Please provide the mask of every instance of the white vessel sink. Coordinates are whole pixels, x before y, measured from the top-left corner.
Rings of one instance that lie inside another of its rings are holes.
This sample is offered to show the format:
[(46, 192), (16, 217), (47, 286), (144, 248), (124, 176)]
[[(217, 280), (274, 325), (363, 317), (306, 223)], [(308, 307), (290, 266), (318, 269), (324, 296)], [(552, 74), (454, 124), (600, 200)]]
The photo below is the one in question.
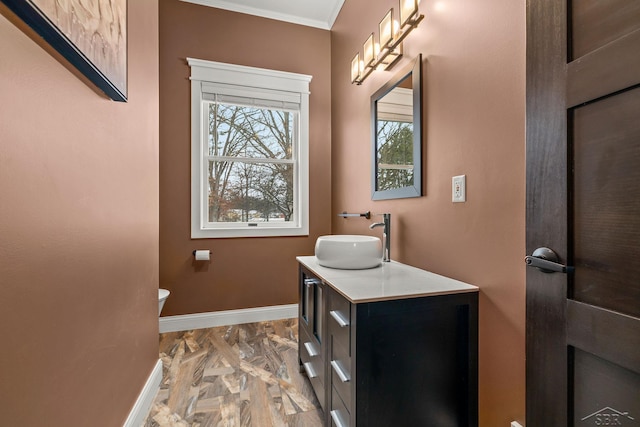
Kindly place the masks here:
[(381, 264), (382, 256), (382, 248), (381, 239), (377, 237), (361, 235), (328, 235), (318, 237), (315, 248), (315, 252), (318, 262), (321, 266), (339, 269), (367, 269), (376, 267)]

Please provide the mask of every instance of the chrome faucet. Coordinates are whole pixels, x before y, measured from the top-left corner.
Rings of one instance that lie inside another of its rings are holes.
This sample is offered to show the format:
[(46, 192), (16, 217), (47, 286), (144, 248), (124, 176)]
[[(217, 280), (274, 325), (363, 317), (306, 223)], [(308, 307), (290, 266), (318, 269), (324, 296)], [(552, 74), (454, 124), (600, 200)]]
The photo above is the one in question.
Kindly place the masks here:
[(374, 223), (370, 225), (370, 229), (375, 229), (373, 228), (384, 226), (383, 237), (384, 241), (383, 252), (383, 262), (390, 262), (390, 256), (391, 224), (390, 213), (385, 213), (380, 215), (384, 216), (383, 217), (383, 222), (378, 223)]

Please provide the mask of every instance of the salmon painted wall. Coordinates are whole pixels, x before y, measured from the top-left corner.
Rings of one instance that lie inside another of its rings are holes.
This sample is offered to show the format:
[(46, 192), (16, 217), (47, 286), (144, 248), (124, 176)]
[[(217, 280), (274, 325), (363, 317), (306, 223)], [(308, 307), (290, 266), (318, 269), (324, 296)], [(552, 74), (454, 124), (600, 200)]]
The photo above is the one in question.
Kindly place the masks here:
[(2, 8), (0, 16), (0, 280), (0, 332), (4, 348), (0, 355), (0, 401), (2, 426), (98, 426), (111, 427), (123, 424), (158, 359), (157, 289), (158, 285), (158, 34), (157, 2), (152, 0), (129, 1), (129, 103), (116, 103), (98, 94), (7, 19), (11, 14)]
[[(331, 149), (330, 142), (331, 122), (330, 35), (328, 31), (191, 4), (176, 0), (162, 0), (160, 4), (160, 285), (172, 292), (163, 310), (163, 316), (297, 303), (297, 271), (296, 256), (312, 254), (316, 236), (330, 233)], [(190, 239), (190, 87), (187, 57), (313, 75), (310, 87), (310, 235), (306, 237), (218, 239)], [(212, 262), (194, 264), (192, 252), (196, 249), (211, 249)]]
[[(404, 58), (390, 71), (375, 71), (360, 87), (349, 83), (350, 61), (371, 32), (377, 32), (377, 24), (391, 7), (398, 8), (396, 0), (347, 0), (332, 30), (332, 231), (336, 234), (363, 234), (380, 235), (380, 229), (369, 230), (368, 225), (374, 220), (336, 218), (337, 212), (390, 212), (392, 216), (392, 259), (480, 286), (480, 425), (486, 427), (507, 426), (511, 420), (523, 420), (525, 407), (525, 271), (523, 262), (525, 243), (525, 2), (506, 0), (422, 0), (420, 7), (425, 19), (404, 43)], [(372, 202), (370, 195), (370, 96), (406, 63), (421, 52), (423, 56), (423, 138), (424, 196), (420, 198)], [(467, 203), (454, 204), (451, 200), (451, 177), (463, 174), (467, 180)]]

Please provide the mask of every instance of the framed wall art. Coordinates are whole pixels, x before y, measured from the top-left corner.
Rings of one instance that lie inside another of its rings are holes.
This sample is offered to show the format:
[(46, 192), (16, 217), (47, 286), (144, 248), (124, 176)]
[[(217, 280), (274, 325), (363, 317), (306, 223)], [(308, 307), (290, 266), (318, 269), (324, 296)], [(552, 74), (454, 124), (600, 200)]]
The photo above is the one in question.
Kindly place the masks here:
[(127, 0), (0, 0), (4, 4), (103, 92), (113, 100), (127, 102)]

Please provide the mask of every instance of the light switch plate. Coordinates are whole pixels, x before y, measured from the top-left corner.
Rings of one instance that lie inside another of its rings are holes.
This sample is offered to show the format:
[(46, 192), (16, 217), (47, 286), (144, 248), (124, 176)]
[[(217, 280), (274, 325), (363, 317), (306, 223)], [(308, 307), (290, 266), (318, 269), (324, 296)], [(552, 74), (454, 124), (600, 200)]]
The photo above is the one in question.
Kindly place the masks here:
[(466, 200), (466, 175), (461, 175), (452, 177), (452, 202), (456, 203), (465, 202)]

